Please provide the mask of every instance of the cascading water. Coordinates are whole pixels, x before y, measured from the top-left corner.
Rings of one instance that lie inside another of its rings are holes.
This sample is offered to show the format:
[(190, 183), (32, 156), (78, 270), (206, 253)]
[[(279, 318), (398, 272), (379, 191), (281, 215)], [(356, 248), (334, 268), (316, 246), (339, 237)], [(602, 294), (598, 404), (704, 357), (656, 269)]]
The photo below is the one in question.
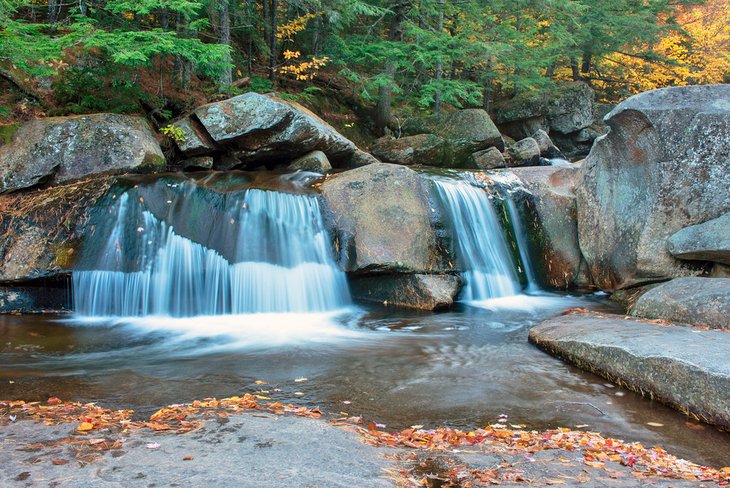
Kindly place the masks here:
[[(338, 269), (331, 256), (330, 241), (324, 224), (317, 197), (255, 189), (201, 197), (209, 205), (205, 212), (192, 212), (185, 208), (185, 202), (197, 188), (195, 184), (184, 182), (179, 196), (168, 199), (164, 219), (158, 218), (159, 206), (131, 190), (122, 194), (111, 211), (116, 214), (104, 244), (95, 251), (90, 269), (73, 272), (74, 306), (77, 314), (85, 316), (160, 316), (189, 317), (201, 315), (301, 312), (321, 312), (340, 309), (351, 303), (345, 274)], [(197, 237), (204, 245), (178, 233), (176, 225)]]
[(465, 301), (478, 301), (520, 294), (521, 287), (513, 260), (498, 216), (486, 192), (465, 181), (436, 179), (433, 184), (453, 227), (453, 237), (457, 255), (465, 282), (461, 298)]
[(512, 198), (506, 198), (505, 204), (509, 218), (515, 237), (520, 258), (527, 282), (527, 287), (526, 292), (535, 291), (539, 289), (535, 272), (527, 248), (527, 237), (523, 227), (521, 218), (516, 205)]

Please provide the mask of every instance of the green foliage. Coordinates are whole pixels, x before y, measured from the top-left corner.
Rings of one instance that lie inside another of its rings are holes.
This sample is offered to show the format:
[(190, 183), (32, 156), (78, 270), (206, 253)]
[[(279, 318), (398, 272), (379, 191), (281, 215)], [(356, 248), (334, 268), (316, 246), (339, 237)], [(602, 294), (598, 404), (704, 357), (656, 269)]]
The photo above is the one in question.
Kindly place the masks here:
[(171, 124), (161, 128), (160, 132), (172, 140), (176, 142), (184, 142), (186, 139), (183, 130)]
[(254, 75), (251, 78), (250, 86), (250, 90), (255, 92), (264, 93), (271, 92), (273, 89), (273, 83), (269, 79)]

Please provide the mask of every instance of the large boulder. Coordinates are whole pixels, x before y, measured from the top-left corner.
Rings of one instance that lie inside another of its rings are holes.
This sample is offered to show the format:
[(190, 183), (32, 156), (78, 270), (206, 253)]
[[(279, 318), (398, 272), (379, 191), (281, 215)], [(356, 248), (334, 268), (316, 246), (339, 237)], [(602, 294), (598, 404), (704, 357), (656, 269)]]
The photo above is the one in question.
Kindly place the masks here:
[[(264, 162), (286, 162), (314, 151), (322, 151), (333, 164), (345, 164), (357, 149), (354, 143), (343, 136), (312, 112), (298, 104), (280, 99), (272, 95), (264, 95), (251, 92), (225, 100), (198, 107), (192, 114), (175, 123), (185, 136), (184, 140), (178, 143), (179, 149), (187, 155), (199, 154), (225, 153), (236, 159), (239, 165), (249, 165)], [(231, 165), (230, 158), (222, 158), (226, 165)]]
[(540, 164), (540, 148), (537, 141), (532, 138), (525, 138), (509, 146), (508, 151), (510, 158), (510, 166), (535, 166)]
[(730, 363), (727, 359), (727, 353), (730, 348), (730, 333), (711, 330), (706, 331), (674, 326), (662, 326), (620, 316), (611, 318), (601, 314), (580, 313), (560, 316), (544, 322), (530, 331), (529, 338), (532, 343), (558, 357), (644, 395), (696, 416), (702, 420), (730, 429)]
[(586, 84), (582, 82), (562, 82), (553, 88), (534, 92), (526, 92), (508, 100), (501, 101), (495, 104), (494, 111), (495, 121), (502, 131), (511, 137), (517, 139), (522, 139), (530, 136), (538, 130), (563, 134), (571, 134), (590, 126), (594, 120), (594, 94), (592, 89)]
[(688, 86), (651, 91), (633, 97), (618, 105), (607, 117), (610, 133), (596, 141), (589, 156), (583, 164), (579, 182), (576, 187), (580, 244), (595, 283), (602, 289), (613, 290), (676, 277), (697, 274), (698, 270), (688, 263), (675, 259), (668, 250), (667, 239), (681, 229), (719, 217), (730, 210), (730, 132), (726, 129), (730, 123), (730, 85)]
[(475, 168), (487, 170), (502, 168), (506, 167), (506, 161), (501, 151), (496, 147), (490, 147), (488, 149), (476, 152), (471, 155), (471, 165)]
[(708, 326), (712, 328), (730, 328), (730, 278), (717, 278), (685, 277), (675, 279), (654, 287), (639, 297), (632, 309), (632, 315), (653, 319), (663, 319), (684, 324)]
[(442, 138), (445, 142), (445, 151), (443, 163), (439, 166), (469, 167), (471, 163), (470, 156), (475, 152), (492, 147), (496, 147), (501, 150), (505, 147), (500, 133), (486, 111), (479, 109), (465, 109), (454, 112), (432, 116), (427, 118), (407, 120), (401, 128), (403, 135), (433, 134)]
[(405, 136), (397, 139), (385, 137), (378, 139), (371, 148), (373, 156), (384, 162), (388, 163), (406, 165), (422, 165), (439, 166), (443, 165), (445, 161), (444, 157), (445, 143), (442, 138), (432, 134), (421, 134), (412, 136)]
[(519, 207), (525, 230), (530, 253), (539, 283), (544, 287), (562, 289), (586, 286), (591, 282), (579, 247), (574, 188), (578, 168), (561, 168), (553, 166), (514, 168), (507, 171), (518, 178), (524, 191), (514, 191), (512, 195)]
[(354, 298), (361, 300), (380, 303), (389, 306), (412, 308), (424, 310), (436, 310), (448, 308), (453, 305), (461, 285), (461, 279), (458, 275), (393, 274), (362, 277), (351, 281), (351, 292)]
[(6, 236), (0, 242), (0, 282), (23, 282), (39, 278), (52, 278), (68, 274), (78, 256), (81, 239), (90, 231), (88, 224), (92, 208), (116, 181), (116, 177), (97, 177), (47, 189), (29, 190), (0, 195), (0, 235)]
[(698, 260), (715, 262), (730, 265), (730, 211), (717, 218), (684, 228), (671, 236), (668, 240), (668, 251), (676, 258), (686, 260)]
[(349, 272), (405, 272), (428, 273), (436, 266), (436, 238), (431, 222), (431, 212), (426, 191), (418, 174), (405, 166), (382, 163), (375, 163), (344, 172), (327, 179), (321, 187), (326, 206), (331, 214), (336, 232), (342, 267)]
[(79, 116), (35, 119), (19, 127), (9, 144), (0, 146), (0, 192), (16, 190), (31, 187), (41, 183), (61, 183), (95, 174), (163, 170), (166, 165), (166, 160), (152, 131), (144, 119), (133, 116), (114, 114), (95, 114)]

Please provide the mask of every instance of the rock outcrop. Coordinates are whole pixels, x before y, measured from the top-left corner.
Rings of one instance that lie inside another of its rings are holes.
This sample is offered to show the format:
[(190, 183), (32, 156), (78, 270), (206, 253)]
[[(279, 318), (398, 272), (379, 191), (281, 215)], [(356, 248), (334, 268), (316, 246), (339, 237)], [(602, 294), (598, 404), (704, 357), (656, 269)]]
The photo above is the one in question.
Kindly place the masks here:
[(661, 326), (619, 316), (614, 318), (593, 314), (568, 314), (546, 321), (531, 330), (529, 336), (530, 341), (542, 349), (582, 368), (685, 412), (689, 412), (703, 420), (730, 429), (730, 364), (727, 360), (727, 352), (730, 347), (730, 334), (719, 331), (706, 331), (674, 326)]
[(0, 147), (0, 193), (27, 188), (43, 183), (58, 184), (92, 175), (129, 172), (147, 172), (165, 169), (166, 160), (150, 127), (145, 120), (134, 116), (111, 114), (94, 114), (78, 116), (36, 119), (20, 126), (14, 134), (10, 143)]
[(611, 131), (605, 136), (597, 140), (581, 171), (580, 180), (576, 186), (580, 245), (589, 266), (594, 282), (602, 289), (613, 290), (676, 277), (697, 274), (698, 270), (688, 263), (675, 259), (668, 250), (667, 239), (683, 228), (717, 218), (730, 211), (730, 133), (726, 130), (730, 122), (730, 85), (690, 86), (656, 90), (637, 95), (618, 105), (606, 118)]
[(668, 250), (676, 259), (707, 261), (730, 265), (730, 211), (717, 218), (684, 228), (668, 238)]
[(562, 289), (587, 286), (591, 282), (579, 247), (574, 188), (578, 168), (562, 168), (551, 166), (514, 168), (507, 171), (518, 178), (526, 192), (517, 191), (513, 195), (520, 207), (528, 242), (539, 282), (544, 287)]
[(432, 134), (418, 134), (420, 135), (406, 136), (397, 139), (385, 137), (377, 140), (371, 148), (373, 156), (386, 163), (406, 165), (418, 165), (441, 166), (446, 162), (445, 157), (445, 142), (442, 138)]
[(178, 148), (186, 155), (221, 155), (215, 167), (254, 166), (260, 164), (288, 163), (295, 159), (313, 151), (322, 151), (334, 165), (345, 165), (357, 149), (354, 144), (313, 113), (298, 104), (280, 99), (272, 95), (264, 95), (251, 92), (225, 100), (204, 105), (195, 109), (193, 113), (174, 124), (183, 134), (183, 140), (178, 143)]
[(340, 261), (344, 270), (350, 272), (397, 272), (430, 273), (436, 265), (436, 238), (431, 222), (431, 212), (426, 191), (418, 174), (405, 166), (382, 163), (375, 163), (335, 175), (323, 183), (321, 189), (327, 207), (332, 216), (340, 251)]
[(453, 305), (461, 285), (461, 277), (453, 275), (400, 274), (402, 275), (381, 275), (359, 278), (351, 281), (351, 294), (358, 300), (380, 303), (387, 306), (391, 306), (429, 310), (445, 309)]
[(686, 277), (672, 280), (654, 287), (639, 297), (632, 309), (632, 315), (652, 319), (662, 319), (684, 324), (706, 326), (713, 328), (730, 328), (730, 278), (716, 278)]

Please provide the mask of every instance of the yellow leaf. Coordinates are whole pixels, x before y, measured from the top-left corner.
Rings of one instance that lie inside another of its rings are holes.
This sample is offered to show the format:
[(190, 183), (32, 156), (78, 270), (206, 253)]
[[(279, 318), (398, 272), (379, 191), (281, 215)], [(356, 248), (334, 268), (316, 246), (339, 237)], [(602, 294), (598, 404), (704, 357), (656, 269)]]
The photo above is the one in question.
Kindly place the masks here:
[(79, 431), (88, 431), (93, 429), (93, 424), (88, 422), (84, 422), (80, 424), (77, 429)]

